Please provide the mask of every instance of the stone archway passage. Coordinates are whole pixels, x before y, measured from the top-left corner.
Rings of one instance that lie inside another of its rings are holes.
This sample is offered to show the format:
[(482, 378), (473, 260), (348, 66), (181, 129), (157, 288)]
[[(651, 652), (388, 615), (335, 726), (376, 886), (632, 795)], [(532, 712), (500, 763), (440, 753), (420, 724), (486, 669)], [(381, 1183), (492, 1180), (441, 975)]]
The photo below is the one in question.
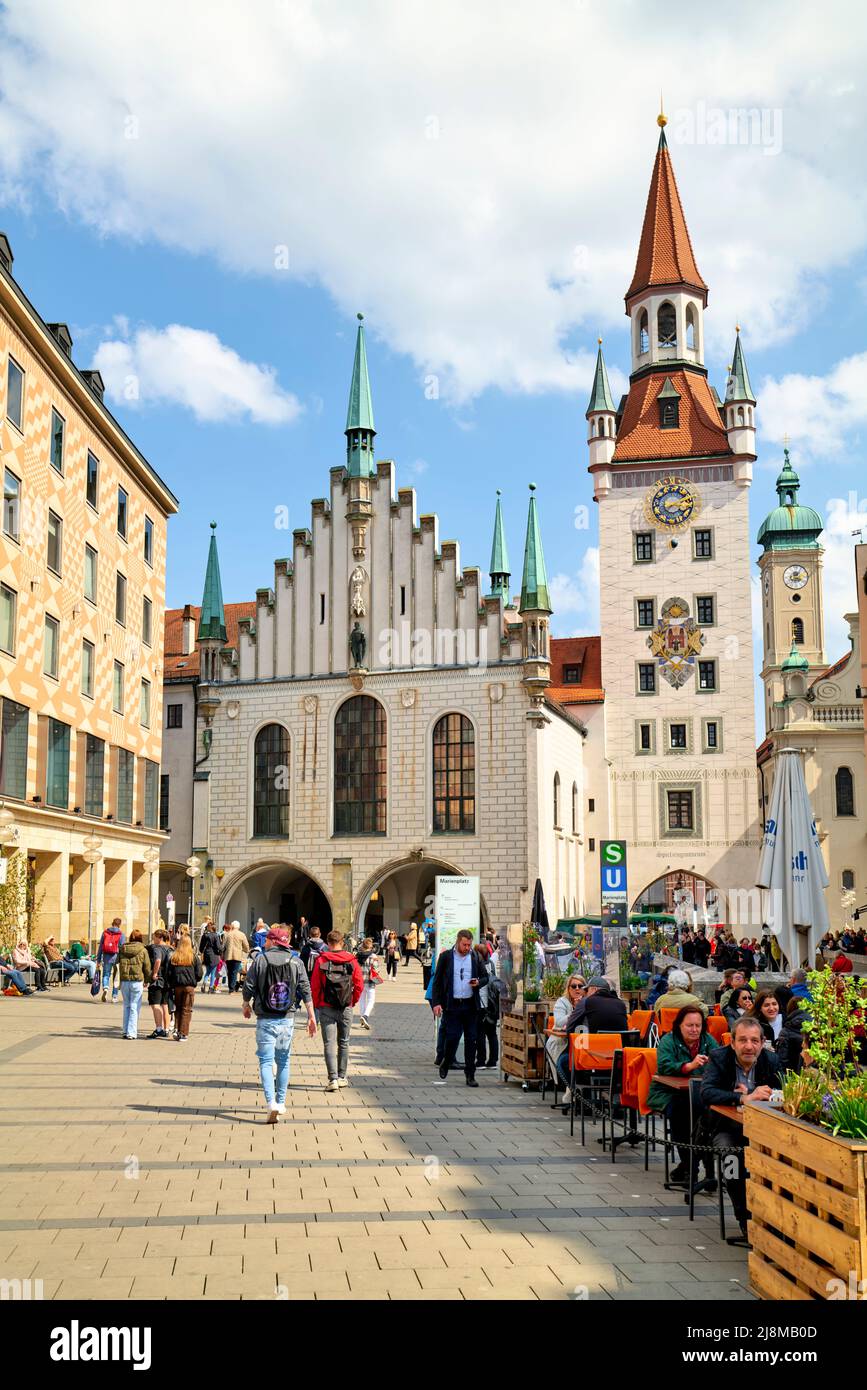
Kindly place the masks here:
[(324, 938), (332, 927), (332, 909), (327, 896), (317, 881), (302, 868), (294, 864), (273, 862), (253, 868), (240, 879), (233, 882), (225, 891), (217, 907), (217, 921), (220, 926), (235, 919), (240, 922), (242, 930), (249, 934), (260, 916), (268, 925), (283, 923), (296, 926), (303, 915), (311, 926), (318, 926)]
[(631, 910), (631, 914), (650, 913), (661, 913), (684, 916), (684, 925), (688, 927), (713, 925), (720, 921), (724, 912), (724, 897), (711, 881), (689, 870), (674, 869), (666, 872), (644, 888), (634, 901)]
[[(372, 936), (375, 940), (383, 928), (394, 931), (399, 935), (405, 934), (412, 920), (420, 927), (426, 916), (434, 914), (436, 876), (460, 873), (454, 866), (434, 859), (404, 861), (385, 868), (364, 893), (357, 908), (355, 929), (357, 937)], [(483, 899), (480, 903), (480, 929), (485, 926), (487, 915)]]

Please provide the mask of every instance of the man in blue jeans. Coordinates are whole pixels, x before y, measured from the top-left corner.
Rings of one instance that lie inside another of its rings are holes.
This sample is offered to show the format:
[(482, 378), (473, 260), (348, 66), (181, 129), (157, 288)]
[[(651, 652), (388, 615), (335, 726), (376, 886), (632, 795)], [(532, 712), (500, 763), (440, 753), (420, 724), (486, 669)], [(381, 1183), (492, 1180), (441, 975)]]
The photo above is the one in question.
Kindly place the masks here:
[[(267, 1122), (273, 1124), (285, 1111), (285, 1097), (289, 1082), (290, 1058), (295, 1018), (300, 999), (306, 1007), (308, 1034), (313, 1038), (317, 1030), (308, 975), (298, 956), (291, 952), (288, 932), (284, 928), (274, 927), (267, 934), (264, 950), (252, 958), (243, 985), (243, 1015), (247, 1020), (255, 1012), (257, 1049), (263, 1092), (268, 1113)], [(277, 1068), (276, 1080), (274, 1074), (275, 1060)]]
[(106, 1002), (109, 985), (112, 984), (112, 1002), (116, 1002), (119, 994), (119, 978), (114, 972), (120, 947), (125, 943), (126, 939), (122, 929), (122, 920), (117, 916), (112, 922), (111, 927), (104, 930), (100, 939), (96, 960), (101, 967), (102, 975), (102, 986), (101, 1001)]

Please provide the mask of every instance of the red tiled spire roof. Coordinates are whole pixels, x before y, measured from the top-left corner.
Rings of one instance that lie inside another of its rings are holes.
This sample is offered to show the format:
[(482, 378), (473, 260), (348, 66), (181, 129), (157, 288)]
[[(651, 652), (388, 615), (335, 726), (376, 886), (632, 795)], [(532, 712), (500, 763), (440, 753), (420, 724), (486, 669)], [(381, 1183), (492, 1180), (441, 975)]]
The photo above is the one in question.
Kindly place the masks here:
[[(617, 434), (613, 462), (731, 454), (728, 437), (721, 421), (719, 409), (706, 378), (695, 372), (676, 368), (667, 374), (663, 371), (647, 375), (631, 384)], [(678, 428), (661, 429), (657, 399), (668, 378), (680, 396)]]
[(632, 298), (650, 287), (684, 285), (699, 291), (706, 302), (707, 287), (700, 274), (694, 256), (664, 132), (660, 139), (649, 192), (634, 275), (626, 296), (627, 312)]

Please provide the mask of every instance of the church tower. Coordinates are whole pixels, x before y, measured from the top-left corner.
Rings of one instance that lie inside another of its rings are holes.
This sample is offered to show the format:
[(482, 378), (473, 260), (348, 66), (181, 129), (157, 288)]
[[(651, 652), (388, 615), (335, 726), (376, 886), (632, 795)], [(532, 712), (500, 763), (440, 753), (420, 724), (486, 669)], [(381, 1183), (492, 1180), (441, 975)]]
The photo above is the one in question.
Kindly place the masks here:
[(776, 482), (778, 504), (762, 522), (756, 541), (764, 549), (758, 563), (761, 572), (763, 659), (761, 674), (765, 689), (765, 729), (772, 731), (774, 705), (785, 696), (783, 669), (791, 669), (791, 657), (801, 658), (805, 670), (817, 672), (825, 668), (822, 586), (822, 559), (824, 552), (818, 539), (823, 529), (822, 519), (815, 510), (798, 501), (800, 482), (785, 448), (783, 466)]
[(699, 270), (681, 202), (661, 114), (659, 139), (634, 271), (624, 302), (630, 325), (630, 390), (614, 411), (600, 348), (590, 405), (589, 466), (599, 511), (601, 645), (609, 783), (609, 836), (627, 841), (629, 903), (671, 905), (670, 884), (692, 888), (699, 911), (707, 897), (726, 922), (726, 891), (753, 883), (757, 840), (748, 496), (755, 456), (755, 405), (739, 336), (723, 402), (707, 378), (704, 324), (709, 289)]

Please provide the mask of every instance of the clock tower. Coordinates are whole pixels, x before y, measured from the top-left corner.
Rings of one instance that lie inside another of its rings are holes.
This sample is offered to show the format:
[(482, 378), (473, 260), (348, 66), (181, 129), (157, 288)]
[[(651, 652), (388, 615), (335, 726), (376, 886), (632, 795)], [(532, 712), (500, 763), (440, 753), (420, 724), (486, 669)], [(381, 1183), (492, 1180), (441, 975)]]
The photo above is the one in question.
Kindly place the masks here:
[(628, 841), (629, 895), (632, 908), (672, 907), (676, 889), (692, 890), (699, 918), (759, 930), (729, 911), (730, 893), (754, 882), (758, 845), (750, 580), (751, 567), (748, 498), (754, 460), (755, 402), (738, 336), (723, 400), (707, 379), (704, 325), (709, 290), (697, 267), (660, 115), (660, 134), (634, 274), (624, 300), (630, 325), (631, 372), (628, 392), (612, 412), (600, 350), (590, 407), (590, 473), (599, 510), (600, 610), (606, 753), (609, 770), (609, 836)]
[(778, 504), (765, 519), (758, 532), (757, 542), (764, 549), (758, 563), (761, 573), (763, 662), (761, 674), (765, 689), (765, 733), (772, 731), (774, 705), (784, 697), (783, 667), (793, 653), (802, 658), (808, 671), (819, 671), (825, 668), (822, 590), (822, 549), (818, 539), (823, 529), (822, 519), (815, 510), (800, 503), (798, 499), (800, 483), (785, 448), (783, 466), (776, 482)]

